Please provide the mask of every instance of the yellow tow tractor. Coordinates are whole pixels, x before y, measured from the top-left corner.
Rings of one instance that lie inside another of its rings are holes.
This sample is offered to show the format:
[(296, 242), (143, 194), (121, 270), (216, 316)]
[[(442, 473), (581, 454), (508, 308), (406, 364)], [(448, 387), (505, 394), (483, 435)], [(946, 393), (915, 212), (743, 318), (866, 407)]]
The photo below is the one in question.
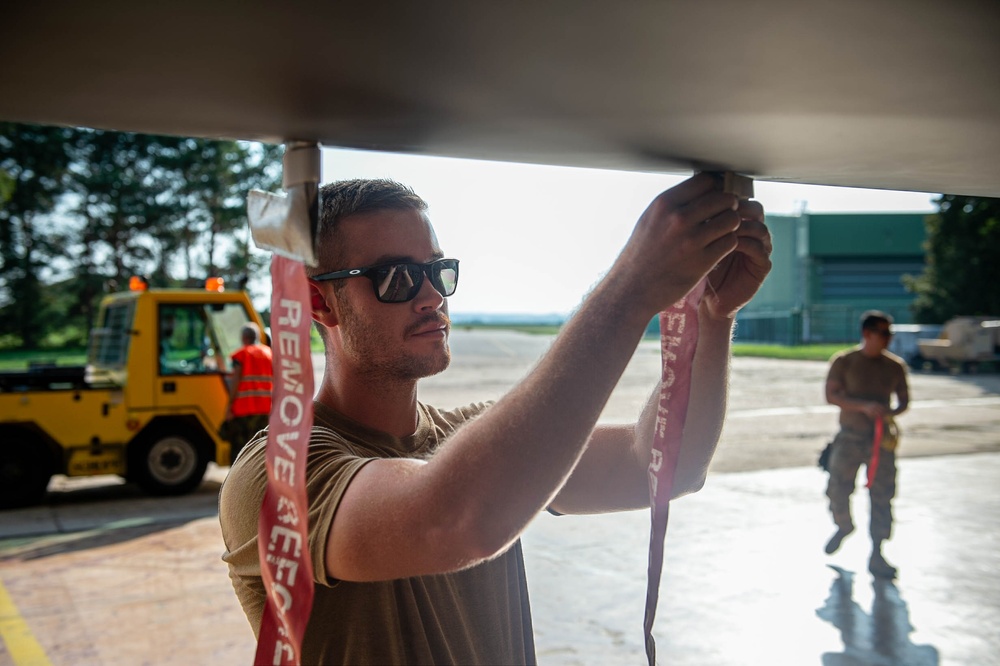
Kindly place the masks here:
[(232, 354), (240, 345), (240, 327), (250, 321), (265, 329), (245, 291), (226, 291), (220, 278), (210, 278), (203, 289), (150, 289), (143, 278), (132, 278), (129, 291), (109, 295), (101, 302), (96, 327), (91, 331), (87, 365), (77, 367), (37, 366), (25, 372), (0, 373), (0, 507), (26, 506), (40, 501), (52, 475), (85, 476), (117, 473), (152, 495), (178, 495), (193, 491), (200, 483), (210, 460), (224, 466), (231, 463), (230, 444), (217, 435), (229, 400), (226, 379)]

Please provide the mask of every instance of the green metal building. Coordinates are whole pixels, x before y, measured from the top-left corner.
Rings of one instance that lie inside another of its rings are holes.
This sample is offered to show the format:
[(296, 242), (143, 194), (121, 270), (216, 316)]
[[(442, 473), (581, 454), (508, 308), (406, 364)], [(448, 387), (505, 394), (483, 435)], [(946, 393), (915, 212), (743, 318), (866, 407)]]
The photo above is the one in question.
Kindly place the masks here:
[(829, 214), (804, 213), (800, 215), (766, 216), (773, 240), (772, 271), (759, 292), (740, 314), (736, 335), (737, 340), (794, 344), (816, 342), (851, 342), (859, 339), (859, 317), (866, 309), (880, 309), (892, 315), (898, 325), (913, 322), (910, 308), (914, 296), (904, 288), (902, 276), (922, 274), (925, 265), (926, 213), (863, 213)]

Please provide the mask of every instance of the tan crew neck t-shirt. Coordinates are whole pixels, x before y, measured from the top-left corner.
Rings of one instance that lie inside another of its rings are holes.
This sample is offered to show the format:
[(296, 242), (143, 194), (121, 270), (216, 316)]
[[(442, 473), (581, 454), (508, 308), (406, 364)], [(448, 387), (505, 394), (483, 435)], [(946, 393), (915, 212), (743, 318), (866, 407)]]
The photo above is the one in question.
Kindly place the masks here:
[[(454, 573), (360, 584), (330, 579), (324, 568), (327, 533), (338, 505), (355, 472), (375, 458), (429, 456), (461, 425), (488, 407), (482, 403), (445, 412), (420, 404), (418, 429), (412, 436), (400, 439), (363, 426), (316, 402), (314, 428), (310, 441), (307, 469), (307, 491), (309, 499), (309, 544), (314, 570), (314, 604), (303, 642), (303, 664), (535, 664), (531, 617), (520, 540), (498, 557), (470, 569)], [(257, 548), (258, 517), (266, 482), (265, 434), (245, 447), (220, 490), (220, 519), (226, 550), (223, 559), (228, 565), (233, 587), (256, 635), (259, 630), (265, 601)]]

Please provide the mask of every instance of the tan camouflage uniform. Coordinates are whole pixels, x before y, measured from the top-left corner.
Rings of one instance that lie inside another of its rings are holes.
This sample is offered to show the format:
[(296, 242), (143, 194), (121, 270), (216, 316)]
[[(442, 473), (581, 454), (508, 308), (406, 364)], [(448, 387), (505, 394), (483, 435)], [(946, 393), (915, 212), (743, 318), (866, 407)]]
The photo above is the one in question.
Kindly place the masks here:
[[(835, 524), (841, 529), (849, 532), (854, 528), (850, 508), (850, 496), (854, 492), (859, 469), (863, 463), (866, 472), (871, 459), (873, 439), (871, 434), (842, 429), (835, 437), (830, 459), (830, 476), (827, 491), (829, 505)], [(874, 482), (869, 492), (871, 505), (870, 532), (873, 541), (887, 540), (891, 537), (892, 519), (891, 501), (895, 495), (896, 483), (895, 453), (882, 448)], [(867, 482), (864, 476), (862, 482)]]

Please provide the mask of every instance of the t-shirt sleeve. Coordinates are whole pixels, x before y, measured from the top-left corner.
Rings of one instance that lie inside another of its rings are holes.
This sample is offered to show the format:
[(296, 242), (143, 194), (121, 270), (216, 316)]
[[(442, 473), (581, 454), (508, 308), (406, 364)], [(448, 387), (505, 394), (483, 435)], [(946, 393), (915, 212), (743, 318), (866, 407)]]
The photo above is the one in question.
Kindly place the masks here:
[(839, 353), (833, 357), (827, 376), (827, 383), (834, 381), (839, 382), (841, 386), (846, 387), (846, 378), (847, 364), (846, 355)]
[[(261, 576), (257, 540), (258, 519), (267, 480), (265, 440), (248, 445), (248, 449), (232, 467), (220, 493), (220, 520), (227, 551), (223, 558), (230, 566), (230, 573), (236, 587)], [(313, 432), (309, 453), (306, 484), (309, 506), (309, 546), (315, 582), (322, 585), (331, 585), (337, 582), (326, 573), (325, 560), (326, 541), (333, 518), (345, 491), (356, 472), (373, 459), (355, 451), (330, 431), (318, 429)]]
[(898, 376), (897, 380), (896, 389), (898, 391), (906, 390), (908, 393), (908, 378), (907, 367), (905, 362), (900, 361), (897, 365)]
[(219, 496), (219, 517), (222, 535), (226, 550), (222, 558), (228, 565), (230, 578), (237, 596), (256, 635), (266, 599), (261, 578), (257, 541), (257, 522), (266, 485), (266, 472), (263, 439), (246, 444), (245, 451), (232, 466), (222, 486)]
[[(309, 548), (313, 566), (314, 582), (321, 585), (334, 585), (337, 581), (327, 573), (325, 558), (328, 534), (335, 514), (346, 490), (352, 479), (363, 466), (375, 459), (352, 452), (349, 446), (343, 443), (330, 431), (324, 431), (329, 434), (314, 434), (309, 457), (307, 480), (307, 492), (309, 500)], [(321, 442), (327, 442), (326, 446), (316, 444)]]

